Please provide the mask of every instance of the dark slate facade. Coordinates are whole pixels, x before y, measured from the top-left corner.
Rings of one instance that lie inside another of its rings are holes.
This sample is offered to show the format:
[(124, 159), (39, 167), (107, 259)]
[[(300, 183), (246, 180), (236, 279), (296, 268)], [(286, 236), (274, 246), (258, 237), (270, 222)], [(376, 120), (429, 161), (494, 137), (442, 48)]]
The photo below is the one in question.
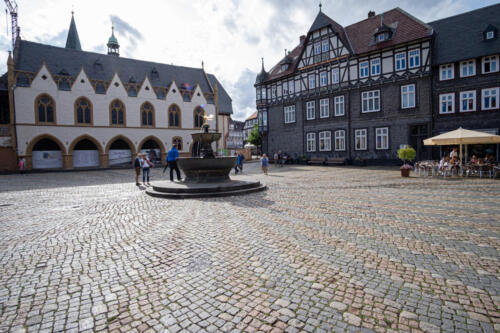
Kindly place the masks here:
[[(500, 126), (499, 90), (500, 84), (499, 60), (500, 48), (500, 4), (498, 4), (429, 23), (435, 31), (433, 56), (432, 60), (433, 80), (433, 134), (438, 134), (462, 127), (467, 129), (488, 131), (493, 134), (499, 134)], [(499, 159), (499, 145), (468, 146), (468, 154), (484, 155), (487, 150)], [(465, 109), (460, 96), (466, 92), (473, 92), (475, 96), (472, 107), (472, 111)], [(491, 90), (496, 91), (496, 105), (485, 105), (491, 103), (483, 99)], [(485, 62), (495, 58), (496, 70), (485, 71)], [(454, 104), (444, 110), (442, 100), (451, 95)], [(452, 147), (434, 148), (434, 158), (438, 158), (440, 154)]]
[[(397, 7), (381, 15), (370, 15), (367, 19), (344, 28), (320, 11), (306, 36), (300, 38), (300, 44), (268, 72), (263, 69), (256, 79), (257, 105), (259, 112), (259, 125), (263, 138), (263, 151), (271, 155), (280, 150), (294, 157), (333, 157), (351, 160), (358, 159), (367, 160), (371, 163), (393, 163), (397, 161), (397, 150), (403, 145), (409, 144), (416, 148), (419, 158), (430, 158), (430, 149), (422, 146), (421, 141), (431, 134), (432, 109), (430, 92), (432, 79), (430, 63), (432, 28)], [(362, 97), (376, 90), (379, 107), (372, 110), (366, 107)], [(412, 103), (403, 107), (402, 96), (403, 87), (412, 86)], [(295, 122), (285, 122), (285, 110), (291, 105), (295, 106)], [(364, 135), (366, 145), (356, 145), (356, 130), (361, 130)], [(343, 114), (336, 114), (336, 99), (343, 98)], [(328, 115), (320, 114), (321, 102), (328, 104)], [(397, 55), (404, 55), (404, 65), (396, 66)], [(314, 103), (314, 115), (307, 111), (310, 104)], [(325, 136), (330, 137), (329, 144), (325, 145)], [(289, 85), (293, 81), (293, 93)], [(337, 133), (339, 137), (338, 146), (336, 140)], [(416, 52), (418, 60), (413, 56)]]

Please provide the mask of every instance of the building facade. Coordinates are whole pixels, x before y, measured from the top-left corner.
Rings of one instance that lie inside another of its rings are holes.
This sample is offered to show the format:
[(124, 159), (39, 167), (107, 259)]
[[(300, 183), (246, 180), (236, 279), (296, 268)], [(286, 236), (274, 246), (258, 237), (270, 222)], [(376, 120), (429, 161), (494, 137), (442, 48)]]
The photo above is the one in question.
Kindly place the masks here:
[(244, 146), (244, 133), (243, 135), (244, 122), (238, 121), (231, 119), (230, 118), (229, 125), (229, 135), (227, 140), (226, 147), (228, 149), (234, 150), (235, 149), (242, 149)]
[[(499, 35), (500, 23), (500, 4), (498, 4), (448, 18), (429, 23), (434, 28), (434, 50), (432, 59), (433, 79), (433, 134), (437, 135), (460, 127), (487, 132), (491, 134), (499, 134), (500, 123), (499, 100), (500, 74), (499, 69), (500, 39)], [(468, 155), (483, 156), (488, 153), (499, 157), (499, 145), (468, 145), (467, 150)], [(443, 149), (436, 148), (434, 152), (434, 157), (439, 156)]]
[[(500, 5), (494, 5), (480, 10), (427, 24), (398, 8), (377, 15), (370, 11), (367, 19), (346, 27), (341, 26), (320, 11), (306, 36), (301, 36), (299, 44), (267, 72), (263, 64), (255, 83), (259, 125), (263, 140), (263, 150), (270, 154), (280, 150), (295, 156), (318, 157), (337, 157), (349, 159), (364, 159), (373, 162), (397, 161), (397, 150), (406, 144), (416, 148), (418, 160), (431, 158), (433, 150), (423, 145), (423, 140), (433, 134), (462, 127), (498, 132), (499, 123), (498, 106), (498, 47), (497, 30)], [(463, 103), (471, 101), (470, 94), (481, 97), (482, 104), (488, 103), (485, 110), (477, 111), (480, 103), (462, 112), (458, 111)], [(442, 105), (441, 99), (454, 93), (453, 111), (439, 112)], [(439, 75), (452, 63), (454, 79), (441, 80)], [(464, 66), (475, 66), (471, 74), (458, 78)]]
[(250, 133), (258, 122), (257, 116), (257, 112), (255, 112), (247, 118), (245, 119), (244, 124), (243, 132), (244, 136), (244, 142), (246, 143), (249, 137)]
[[(411, 144), (411, 134), (417, 126), (425, 128), (425, 135), (430, 134), (431, 110), (430, 86), (431, 82), (430, 52), (432, 33), (432, 28), (397, 7), (380, 15), (370, 12), (367, 19), (344, 28), (320, 11), (306, 36), (301, 36), (299, 44), (268, 72), (263, 69), (255, 82), (260, 129), (263, 136), (263, 149), (270, 154), (279, 150), (294, 156), (340, 157), (348, 159), (395, 160), (397, 151), (401, 145)], [(417, 152), (422, 156), (428, 154), (427, 149), (423, 148)]]
[(225, 148), (225, 143), (229, 130), (229, 120), (232, 109), (231, 99), (215, 76), (205, 72), (204, 68), (189, 68), (124, 58), (119, 56), (119, 45), (113, 31), (107, 45), (108, 55), (82, 51), (74, 21), (72, 17), (66, 48), (61, 48), (17, 39), (13, 54), (8, 61), (8, 87), (10, 106), (9, 133), (15, 158), (25, 158), (27, 169), (95, 167), (130, 165), (137, 152), (146, 152), (158, 163), (163, 163), (167, 152), (173, 144), (177, 144), (182, 155), (190, 155), (193, 143), (190, 134), (199, 130), (205, 121), (209, 123), (211, 129), (217, 129), (222, 132), (222, 139), (217, 144), (219, 149)]

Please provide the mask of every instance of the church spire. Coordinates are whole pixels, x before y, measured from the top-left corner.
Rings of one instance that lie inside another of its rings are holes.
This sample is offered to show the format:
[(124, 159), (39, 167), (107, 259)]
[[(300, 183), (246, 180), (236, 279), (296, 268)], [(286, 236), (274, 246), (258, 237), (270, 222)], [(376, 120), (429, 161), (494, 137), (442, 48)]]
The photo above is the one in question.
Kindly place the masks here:
[(114, 25), (112, 25), (112, 34), (108, 41), (107, 45), (108, 49), (108, 55), (120, 56), (119, 55), (119, 48), (120, 46), (114, 34)]
[(74, 18), (74, 13), (72, 10), (72, 16), (70, 26), (67, 37), (66, 46), (64, 47), (71, 49), (82, 50), (77, 30)]

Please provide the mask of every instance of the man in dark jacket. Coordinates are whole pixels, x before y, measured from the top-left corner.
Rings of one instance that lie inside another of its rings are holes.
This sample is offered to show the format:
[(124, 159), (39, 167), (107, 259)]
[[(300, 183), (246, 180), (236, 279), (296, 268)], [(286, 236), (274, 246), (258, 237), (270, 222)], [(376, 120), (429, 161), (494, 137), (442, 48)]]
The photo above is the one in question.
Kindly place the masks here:
[(167, 164), (170, 168), (170, 180), (173, 181), (173, 172), (175, 168), (177, 179), (179, 181), (181, 180), (180, 171), (177, 165), (176, 161), (179, 156), (179, 153), (176, 147), (176, 145), (173, 145), (170, 151), (168, 152), (167, 157)]

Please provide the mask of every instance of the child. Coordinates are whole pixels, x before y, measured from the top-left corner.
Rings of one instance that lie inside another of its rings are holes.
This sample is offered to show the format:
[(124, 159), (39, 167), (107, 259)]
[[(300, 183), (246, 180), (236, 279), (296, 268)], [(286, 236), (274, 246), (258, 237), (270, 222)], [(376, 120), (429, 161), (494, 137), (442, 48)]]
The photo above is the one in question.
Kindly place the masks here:
[(268, 159), (266, 155), (267, 154), (263, 154), (261, 160), (262, 169), (265, 175), (268, 175)]

